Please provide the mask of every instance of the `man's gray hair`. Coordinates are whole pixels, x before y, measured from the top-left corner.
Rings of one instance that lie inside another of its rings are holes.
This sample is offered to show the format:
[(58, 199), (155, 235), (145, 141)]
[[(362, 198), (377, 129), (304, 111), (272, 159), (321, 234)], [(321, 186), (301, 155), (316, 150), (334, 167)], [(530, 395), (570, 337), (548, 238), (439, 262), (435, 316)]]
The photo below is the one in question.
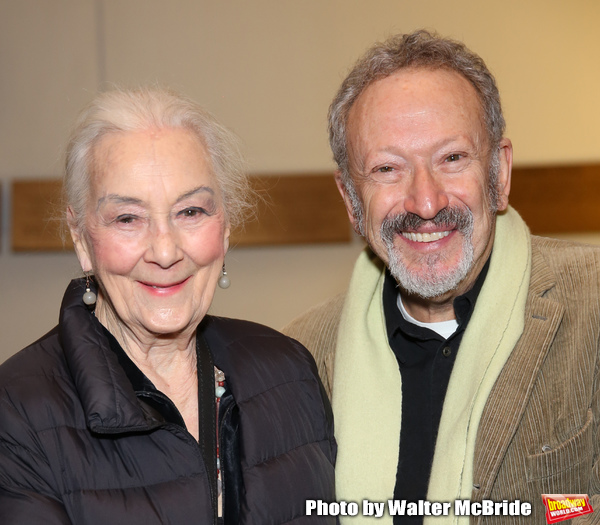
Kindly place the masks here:
[(224, 127), (209, 113), (192, 100), (171, 90), (153, 87), (144, 87), (136, 89), (113, 89), (100, 94), (81, 112), (75, 124), (66, 152), (66, 166), (63, 188), (66, 204), (72, 209), (77, 227), (82, 228), (84, 224), (86, 206), (90, 191), (91, 175), (94, 168), (93, 151), (95, 146), (103, 136), (112, 133), (141, 131), (151, 128), (180, 128), (188, 130), (195, 135), (208, 152), (211, 168), (221, 190), (226, 218), (233, 229), (242, 222), (251, 209), (252, 194), (247, 177), (245, 164), (236, 136)]
[(342, 180), (351, 199), (357, 199), (350, 176), (347, 142), (347, 123), (350, 110), (356, 100), (365, 89), (376, 81), (392, 75), (402, 69), (415, 68), (434, 69), (445, 69), (456, 72), (468, 80), (477, 92), (483, 112), (491, 152), (497, 148), (504, 134), (505, 124), (501, 106), (499, 93), (493, 76), (481, 58), (466, 47), (463, 43), (441, 37), (424, 30), (419, 30), (412, 33), (394, 36), (382, 43), (377, 43), (359, 59), (342, 84), (329, 109), (329, 139), (334, 158), (341, 173)]

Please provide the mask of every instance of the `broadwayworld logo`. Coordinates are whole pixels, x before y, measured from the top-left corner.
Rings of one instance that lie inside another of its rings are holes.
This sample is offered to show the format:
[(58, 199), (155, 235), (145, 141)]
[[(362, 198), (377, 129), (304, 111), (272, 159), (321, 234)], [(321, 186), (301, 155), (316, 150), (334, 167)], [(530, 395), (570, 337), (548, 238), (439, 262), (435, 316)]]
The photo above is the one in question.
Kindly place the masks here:
[(593, 512), (589, 499), (588, 494), (543, 494), (542, 497), (546, 510), (546, 520), (548, 524), (552, 524), (561, 521), (574, 518), (583, 515), (588, 514)]

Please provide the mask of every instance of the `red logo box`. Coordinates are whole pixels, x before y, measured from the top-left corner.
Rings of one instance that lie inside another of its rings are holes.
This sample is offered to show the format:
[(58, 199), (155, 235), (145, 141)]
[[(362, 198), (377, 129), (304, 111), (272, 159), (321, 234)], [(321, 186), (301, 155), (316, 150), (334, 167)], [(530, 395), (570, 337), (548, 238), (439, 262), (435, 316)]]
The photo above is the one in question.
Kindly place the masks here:
[(543, 501), (546, 508), (546, 520), (548, 524), (551, 524), (583, 515), (588, 514), (593, 512), (589, 499), (588, 494), (542, 494)]

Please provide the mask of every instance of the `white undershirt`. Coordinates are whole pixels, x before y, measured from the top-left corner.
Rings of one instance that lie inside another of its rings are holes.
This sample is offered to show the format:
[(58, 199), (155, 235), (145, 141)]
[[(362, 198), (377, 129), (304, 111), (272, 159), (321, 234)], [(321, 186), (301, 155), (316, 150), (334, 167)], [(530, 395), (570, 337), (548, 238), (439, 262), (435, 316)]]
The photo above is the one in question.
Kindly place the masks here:
[(453, 319), (448, 321), (425, 323), (426, 322), (421, 322), (413, 318), (406, 310), (403, 304), (400, 293), (398, 293), (397, 300), (397, 305), (405, 320), (415, 325), (427, 328), (437, 333), (445, 339), (448, 339), (456, 330), (458, 327), (457, 319)]

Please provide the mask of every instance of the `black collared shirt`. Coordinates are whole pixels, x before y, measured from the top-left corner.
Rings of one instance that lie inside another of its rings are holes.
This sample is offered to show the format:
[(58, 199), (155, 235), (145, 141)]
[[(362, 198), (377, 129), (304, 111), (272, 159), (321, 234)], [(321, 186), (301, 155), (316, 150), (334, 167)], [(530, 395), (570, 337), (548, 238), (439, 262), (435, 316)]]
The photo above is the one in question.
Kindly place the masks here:
[[(447, 339), (427, 328), (415, 325), (404, 318), (397, 305), (398, 289), (395, 279), (387, 272), (383, 292), (383, 303), (389, 343), (397, 358), (402, 380), (402, 412), (399, 459), (394, 499), (413, 501), (426, 499), (437, 434), (447, 387), (462, 337), (473, 312), (489, 267), (489, 258), (473, 286), (466, 294), (456, 297), (453, 304), (458, 326), (455, 332)], [(394, 523), (422, 523), (423, 517), (395, 516)]]

